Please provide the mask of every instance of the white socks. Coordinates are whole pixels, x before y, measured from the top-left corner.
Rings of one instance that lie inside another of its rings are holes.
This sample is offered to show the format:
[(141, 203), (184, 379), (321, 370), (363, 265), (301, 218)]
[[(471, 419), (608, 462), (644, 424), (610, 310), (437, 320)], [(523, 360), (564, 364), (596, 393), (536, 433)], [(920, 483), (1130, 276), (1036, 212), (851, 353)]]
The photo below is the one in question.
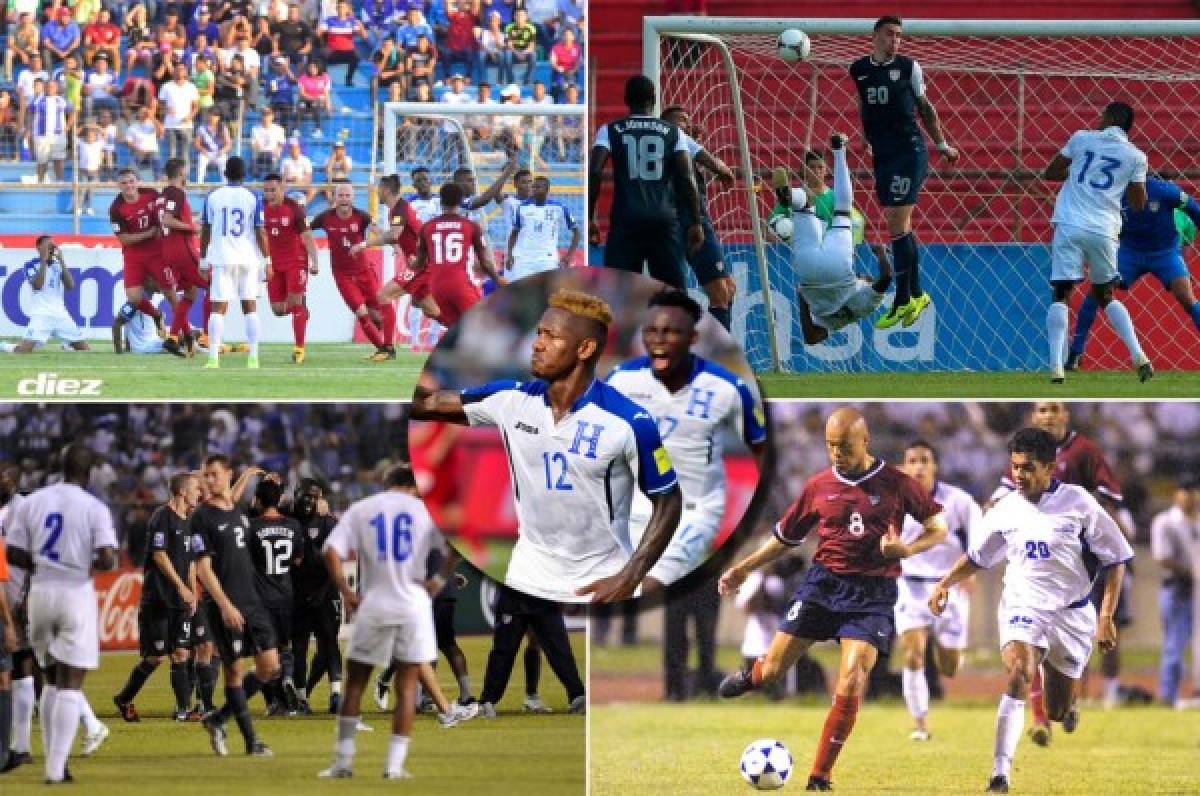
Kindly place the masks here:
[(392, 735), (389, 744), (385, 772), (390, 773), (397, 773), (402, 770), (406, 759), (410, 738), (406, 736)]
[(1108, 304), (1105, 308), (1106, 315), (1114, 330), (1124, 343), (1131, 356), (1132, 363), (1135, 367), (1146, 361), (1145, 355), (1138, 341), (1136, 332), (1127, 309), (1122, 302), (1114, 298)]
[(853, 188), (846, 158), (846, 152), (844, 148), (831, 150), (834, 162), (833, 175), (834, 208), (836, 213), (850, 213), (853, 202)]
[(31, 752), (31, 731), (33, 711), (36, 697), (33, 676), (12, 680), (13, 700), (13, 714), (11, 747), (14, 751), (25, 752)]
[(1064, 352), (1067, 340), (1068, 316), (1068, 307), (1064, 302), (1052, 302), (1047, 312), (1046, 326), (1051, 370), (1056, 373), (1064, 367)]
[(260, 333), (260, 320), (257, 311), (245, 314), (245, 324), (247, 339), (251, 356), (258, 356), (258, 344)]
[(84, 726), (85, 734), (92, 735), (100, 731), (103, 725), (97, 718), (92, 708), (86, 698), (81, 691), (76, 691), (80, 696), (80, 706), (79, 708), (80, 718)]
[(224, 323), (224, 316), (216, 312), (210, 313), (208, 324), (209, 348), (209, 358), (216, 359), (219, 355)]
[(997, 714), (993, 770), (993, 776), (1009, 777), (1016, 748), (1022, 733), (1025, 715), (1025, 701), (1014, 699), (1005, 694), (1001, 696)]
[(70, 689), (57, 689), (57, 694), (53, 702), (53, 714), (47, 723), (53, 727), (50, 741), (46, 748), (46, 777), (52, 780), (60, 780), (64, 777), (66, 763), (80, 722), (82, 691)]
[(348, 769), (352, 767), (356, 751), (355, 744), (355, 736), (360, 717), (352, 717), (338, 716), (336, 724), (337, 738), (335, 744), (335, 766)]
[[(57, 688), (49, 683), (45, 683), (42, 690), (39, 707), (39, 721), (42, 734), (44, 751), (50, 749), (53, 741), (54, 727), (51, 720), (58, 692)], [(47, 751), (47, 767), (49, 764), (49, 752)], [(58, 777), (61, 778), (61, 771)]]
[(929, 689), (924, 669), (914, 669), (904, 668), (902, 672), (902, 684), (903, 696), (910, 715), (917, 719), (923, 718), (928, 714), (929, 700)]

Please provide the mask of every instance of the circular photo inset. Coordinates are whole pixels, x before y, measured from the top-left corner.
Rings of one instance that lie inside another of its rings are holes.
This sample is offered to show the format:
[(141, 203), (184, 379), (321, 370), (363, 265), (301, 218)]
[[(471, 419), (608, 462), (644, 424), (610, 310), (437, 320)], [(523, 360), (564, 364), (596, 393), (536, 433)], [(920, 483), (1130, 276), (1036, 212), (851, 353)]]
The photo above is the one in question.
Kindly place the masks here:
[(467, 559), (490, 576), (527, 595), (559, 602), (610, 602), (656, 593), (699, 567), (737, 527), (756, 488), (767, 447), (767, 427), (760, 396), (742, 352), (725, 330), (685, 293), (639, 275), (608, 269), (575, 269), (547, 273), (505, 286), (471, 309), (431, 355), (413, 397), (409, 429), (410, 452), (425, 499), (444, 532)]

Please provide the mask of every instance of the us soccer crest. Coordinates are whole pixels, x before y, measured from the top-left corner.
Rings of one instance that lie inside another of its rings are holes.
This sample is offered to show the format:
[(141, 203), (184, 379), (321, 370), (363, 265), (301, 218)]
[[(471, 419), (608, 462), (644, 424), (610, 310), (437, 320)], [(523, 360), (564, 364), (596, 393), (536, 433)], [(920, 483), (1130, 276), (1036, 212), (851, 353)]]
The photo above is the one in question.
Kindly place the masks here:
[(876, 506), (880, 504), (881, 498), (879, 495), (869, 494), (868, 499), (871, 505)]
[(281, 225), (286, 227), (290, 224), (289, 220), (286, 216), (281, 218)]
[(353, 223), (350, 228), (352, 233), (357, 233), (358, 231), (358, 227), (357, 223)]
[(308, 530), (308, 534), (310, 538), (315, 540), (319, 534), (319, 528), (315, 527), (310, 527)]
[(894, 82), (899, 80), (901, 76), (901, 70), (897, 69), (891, 69), (888, 73), (890, 80)]

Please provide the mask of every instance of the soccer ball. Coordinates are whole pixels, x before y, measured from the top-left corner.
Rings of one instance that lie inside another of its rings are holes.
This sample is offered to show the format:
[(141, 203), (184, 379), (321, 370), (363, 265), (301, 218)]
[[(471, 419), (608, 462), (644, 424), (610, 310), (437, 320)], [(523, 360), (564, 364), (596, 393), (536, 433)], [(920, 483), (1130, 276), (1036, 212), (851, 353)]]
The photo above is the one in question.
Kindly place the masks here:
[(807, 58), (810, 52), (811, 46), (809, 38), (803, 31), (796, 29), (789, 29), (784, 31), (779, 35), (777, 43), (777, 50), (781, 59), (788, 63), (796, 63)]
[(793, 764), (793, 759), (786, 747), (781, 742), (770, 739), (760, 739), (751, 743), (741, 755), (740, 770), (744, 779), (755, 788), (761, 790), (772, 790), (782, 788), (789, 778)]
[(774, 236), (784, 243), (790, 243), (793, 232), (793, 221), (790, 213), (780, 208), (776, 208), (771, 214), (767, 221), (768, 227)]

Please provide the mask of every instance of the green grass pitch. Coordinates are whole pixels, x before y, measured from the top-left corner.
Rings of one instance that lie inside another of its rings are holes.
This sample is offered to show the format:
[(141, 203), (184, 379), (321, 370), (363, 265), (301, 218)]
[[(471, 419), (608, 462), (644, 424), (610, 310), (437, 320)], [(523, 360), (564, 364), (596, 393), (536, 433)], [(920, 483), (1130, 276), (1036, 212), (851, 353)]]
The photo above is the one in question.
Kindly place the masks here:
[(764, 393), (768, 399), (802, 398), (815, 399), (922, 398), (927, 399), (951, 398), (967, 399), (1009, 398), (1013, 399), (1050, 398), (1078, 399), (1107, 398), (1147, 400), (1200, 397), (1200, 372), (1171, 371), (1158, 373), (1148, 382), (1140, 383), (1133, 371), (1084, 371), (1069, 373), (1064, 384), (1051, 385), (1048, 373), (991, 373), (969, 372), (903, 373), (777, 373), (759, 374)]
[[(380, 363), (366, 362), (372, 346), (346, 343), (309, 343), (303, 365), (291, 363), (291, 344), (262, 344), (260, 351), (260, 370), (247, 370), (245, 354), (223, 354), (219, 370), (204, 370), (205, 354), (188, 361), (168, 354), (146, 355), (112, 353), (110, 344), (98, 343), (88, 352), (63, 352), (56, 347), (27, 354), (0, 354), (0, 400), (186, 400), (190, 401), (227, 400), (409, 400), (427, 355), (399, 351), (397, 360)], [(59, 388), (63, 379), (102, 380), (98, 395), (63, 394), (52, 388), (36, 394), (30, 391), (37, 385), (22, 382), (38, 379), (40, 374), (53, 374)]]
[[(316, 773), (330, 764), (335, 724), (327, 711), (328, 681), (319, 686), (311, 701), (317, 716), (267, 719), (260, 696), (251, 701), (257, 731), (276, 753), (270, 760), (241, 755), (241, 739), (233, 722), (229, 724), (231, 756), (218, 759), (209, 748), (207, 735), (198, 723), (177, 723), (168, 718), (172, 699), (165, 662), (148, 682), (136, 702), (143, 721), (130, 725), (117, 717), (110, 697), (119, 690), (137, 658), (131, 653), (103, 654), (100, 671), (89, 674), (84, 688), (94, 709), (112, 734), (92, 758), (78, 758), (78, 737), (69, 763), (79, 793), (120, 796), (143, 794), (276, 794), (404, 792), (426, 794), (482, 794), (524, 792), (532, 794), (582, 794), (585, 786), (585, 717), (566, 715), (566, 694), (544, 661), (539, 692), (556, 713), (539, 717), (520, 712), (525, 686), (519, 660), (495, 720), (479, 718), (444, 731), (432, 716), (418, 716), (406, 766), (416, 777), (408, 782), (384, 781), (381, 776), (390, 730), (390, 715), (378, 711), (369, 697), (364, 702), (363, 719), (375, 732), (360, 732), (354, 778), (349, 781), (318, 781)], [(35, 721), (33, 744), (35, 763), (0, 777), (0, 794), (42, 792), (43, 764), (40, 732)], [(477, 693), (481, 685), (491, 637), (460, 637)], [(445, 659), (437, 667), (445, 694), (453, 700), (458, 692)], [(581, 671), (585, 645), (582, 632), (570, 634)], [(222, 702), (222, 683), (218, 682), (216, 700)]]
[[(754, 792), (740, 777), (738, 764), (743, 748), (757, 738), (775, 738), (787, 745), (796, 762), (784, 791), (803, 791), (828, 706), (821, 703), (772, 704), (751, 699), (728, 703), (696, 703), (681, 705), (611, 705), (594, 707), (591, 718), (591, 767), (593, 796), (630, 793), (729, 794)], [(1200, 793), (1200, 769), (1196, 764), (1200, 741), (1200, 714), (1157, 708), (1127, 708), (1109, 712), (1085, 708), (1077, 733), (1067, 736), (1056, 727), (1051, 747), (1039, 748), (1023, 737), (1018, 748), (1011, 780), (1013, 793), (1036, 794)], [(933, 740), (920, 744), (909, 740), (910, 719), (902, 703), (866, 703), (833, 772), (836, 792), (870, 794), (980, 793), (985, 789), (991, 772), (995, 704), (934, 703), (929, 717)]]

